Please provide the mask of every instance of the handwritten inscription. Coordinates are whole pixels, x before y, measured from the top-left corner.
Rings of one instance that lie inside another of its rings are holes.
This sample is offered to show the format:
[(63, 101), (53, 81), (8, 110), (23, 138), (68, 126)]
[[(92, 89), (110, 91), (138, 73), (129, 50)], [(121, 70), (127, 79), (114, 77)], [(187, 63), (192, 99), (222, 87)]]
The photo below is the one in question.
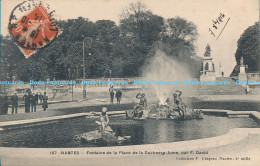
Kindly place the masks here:
[(215, 38), (216, 38), (216, 40), (218, 39), (225, 28), (230, 19), (231, 18), (227, 18), (227, 16), (225, 14), (221, 13), (220, 13), (218, 17), (214, 19), (212, 19), (212, 25), (209, 29), (210, 34)]

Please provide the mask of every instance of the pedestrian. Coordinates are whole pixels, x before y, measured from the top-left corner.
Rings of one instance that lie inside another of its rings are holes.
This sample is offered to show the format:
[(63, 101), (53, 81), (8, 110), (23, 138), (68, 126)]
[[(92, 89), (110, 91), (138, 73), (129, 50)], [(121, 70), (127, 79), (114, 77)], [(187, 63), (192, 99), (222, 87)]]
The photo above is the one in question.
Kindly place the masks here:
[(16, 92), (15, 91), (14, 95), (11, 96), (12, 111), (12, 114), (17, 114), (18, 106), (18, 101), (19, 99)]
[(8, 100), (7, 96), (4, 95), (4, 93), (0, 93), (0, 114), (3, 115), (7, 114), (8, 110)]
[(224, 76), (224, 72), (222, 70), (221, 74), (223, 78)]
[(113, 104), (114, 96), (114, 92), (115, 91), (111, 90), (110, 95), (111, 101), (110, 99), (110, 104)]
[(30, 96), (31, 108), (31, 112), (36, 112), (36, 94), (34, 93)]
[(25, 105), (25, 113), (29, 113), (30, 111), (30, 94), (28, 90), (27, 94), (24, 95), (23, 98)]
[(3, 107), (4, 114), (7, 114), (8, 112), (8, 98), (7, 93), (4, 93), (4, 97), (2, 98), (4, 98), (3, 105), (4, 109)]
[(245, 90), (246, 94), (249, 94), (250, 90), (249, 86), (248, 85), (247, 83)]
[(120, 91), (119, 89), (116, 93), (117, 103), (121, 104), (120, 103), (122, 95), (121, 89)]
[(39, 97), (38, 92), (35, 94), (36, 103), (38, 104)]
[(32, 100), (32, 92), (30, 90), (28, 93), (29, 105), (29, 109), (28, 107), (29, 112), (33, 112), (32, 108), (31, 110)]
[(42, 100), (43, 96), (41, 92), (40, 91), (39, 98), (41, 104), (42, 102)]
[(0, 115), (3, 115), (4, 114), (3, 109), (3, 101), (4, 99), (1, 92), (0, 95)]
[(48, 107), (48, 102), (47, 104), (48, 98), (48, 96), (46, 96), (46, 92), (44, 92), (44, 94), (42, 98), (43, 102), (42, 106), (43, 110), (43, 111), (47, 111), (46, 110)]

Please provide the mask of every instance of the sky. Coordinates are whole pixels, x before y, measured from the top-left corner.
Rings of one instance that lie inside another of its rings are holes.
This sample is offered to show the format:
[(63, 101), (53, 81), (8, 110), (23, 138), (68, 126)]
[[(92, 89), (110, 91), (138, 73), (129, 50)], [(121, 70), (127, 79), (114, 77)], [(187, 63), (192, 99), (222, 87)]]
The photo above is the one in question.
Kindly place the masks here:
[[(199, 35), (196, 44), (196, 52), (198, 56), (203, 56), (207, 44), (211, 45), (211, 55), (215, 64), (217, 77), (219, 74), (219, 63), (221, 62), (225, 76), (229, 76), (233, 69), (236, 63), (235, 58), (235, 54), (237, 47), (237, 42), (241, 34), (250, 26), (254, 25), (255, 22), (259, 21), (259, 0), (142, 0), (152, 12), (165, 18), (173, 18), (177, 16), (181, 17), (193, 22), (197, 27)], [(137, 0), (43, 0), (44, 2), (49, 4), (51, 8), (55, 10), (54, 18), (63, 20), (71, 18), (85, 17), (90, 19), (92, 21), (107, 19), (115, 21), (118, 26), (119, 24), (121, 10), (133, 2), (137, 2)], [(1, 34), (4, 35), (8, 34), (7, 28), (10, 14), (14, 7), (24, 0), (1, 0)], [(216, 20), (222, 14), (224, 14), (222, 22), (216, 23), (217, 30), (213, 26), (213, 20)], [(209, 28), (214, 33), (215, 37), (209, 32)], [(222, 32), (218, 39), (217, 38), (221, 31)]]

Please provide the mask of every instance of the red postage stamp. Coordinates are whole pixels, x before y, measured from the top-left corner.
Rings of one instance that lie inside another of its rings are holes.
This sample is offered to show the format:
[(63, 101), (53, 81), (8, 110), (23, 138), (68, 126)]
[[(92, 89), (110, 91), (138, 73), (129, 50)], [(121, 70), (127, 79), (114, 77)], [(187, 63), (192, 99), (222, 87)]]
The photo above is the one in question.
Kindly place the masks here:
[[(53, 39), (61, 33), (61, 31), (54, 21), (54, 20), (51, 16), (51, 14), (47, 12), (42, 4), (41, 3), (38, 5), (33, 9), (19, 19), (11, 22), (11, 20), (9, 24), (9, 31), (14, 38), (21, 50), (25, 56), (27, 58), (34, 53), (39, 49), (45, 46), (50, 43)], [(13, 18), (16, 17), (12, 14), (13, 15), (9, 18)], [(21, 3), (20, 6), (18, 7), (21, 7)]]

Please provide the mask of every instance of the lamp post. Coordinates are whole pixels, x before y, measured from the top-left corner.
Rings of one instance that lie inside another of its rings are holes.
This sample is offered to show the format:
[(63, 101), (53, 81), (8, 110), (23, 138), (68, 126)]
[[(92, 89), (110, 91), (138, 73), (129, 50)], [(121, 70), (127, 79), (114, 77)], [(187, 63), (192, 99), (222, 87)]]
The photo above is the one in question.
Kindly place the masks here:
[[(71, 78), (73, 78), (71, 71), (70, 67), (69, 69), (68, 67), (69, 79), (70, 82)], [(73, 101), (73, 84), (71, 84), (71, 91), (72, 95), (71, 98), (72, 96), (71, 101)], [(69, 88), (70, 90), (70, 86), (69, 84)]]
[[(88, 44), (90, 45), (92, 42), (92, 38), (89, 37), (85, 37), (83, 41), (83, 80), (85, 80), (85, 61), (84, 48), (84, 44), (86, 39), (90, 39), (89, 40)], [(83, 88), (83, 99), (86, 99), (86, 88), (84, 83)]]
[[(69, 67), (68, 69), (69, 81), (71, 78), (71, 72), (70, 74), (71, 69)], [(70, 89), (70, 84), (69, 86), (69, 91)]]
[[(47, 93), (47, 83), (45, 83), (45, 91), (43, 91)], [(48, 82), (50, 79), (49, 75), (46, 80)], [(53, 87), (52, 86), (52, 88), (53, 88)]]
[(79, 73), (78, 69), (78, 65), (76, 66), (77, 72), (77, 79), (79, 79), (78, 73)]
[(112, 70), (109, 70), (110, 78), (110, 89), (111, 87), (111, 76)]
[[(14, 82), (16, 79), (16, 78), (15, 74), (13, 74), (12, 79)], [(15, 92), (16, 88), (16, 85), (15, 84), (13, 86)]]

